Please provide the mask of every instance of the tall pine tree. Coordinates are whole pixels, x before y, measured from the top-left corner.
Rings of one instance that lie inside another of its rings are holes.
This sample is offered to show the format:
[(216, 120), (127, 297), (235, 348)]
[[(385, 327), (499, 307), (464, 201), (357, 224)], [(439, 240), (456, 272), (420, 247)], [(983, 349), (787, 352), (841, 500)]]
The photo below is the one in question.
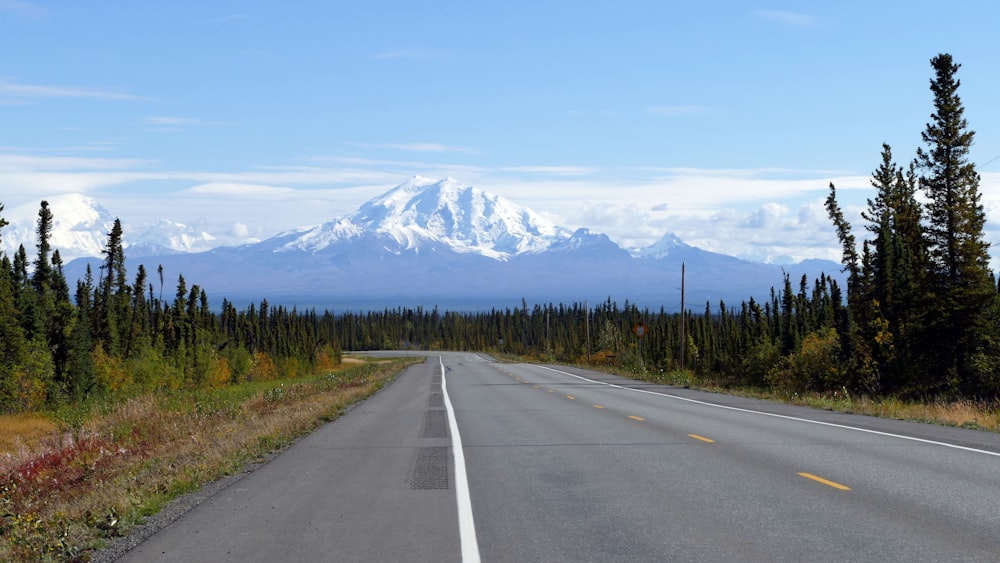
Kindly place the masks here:
[(871, 258), (865, 276), (871, 289), (869, 299), (865, 305), (868, 310), (868, 323), (863, 329), (866, 341), (870, 345), (881, 374), (880, 390), (892, 393), (914, 389), (915, 376), (919, 370), (912, 362), (911, 341), (914, 321), (925, 308), (924, 295), (920, 289), (926, 266), (926, 251), (921, 222), (922, 210), (916, 198), (917, 182), (914, 166), (906, 173), (893, 162), (890, 145), (883, 144), (882, 163), (874, 173), (871, 182), (876, 191), (875, 199), (868, 199), (868, 209), (861, 214), (868, 222), (865, 228), (875, 236), (870, 246)]
[(992, 377), (983, 371), (983, 352), (990, 340), (990, 313), (996, 293), (990, 278), (988, 244), (984, 238), (985, 214), (979, 191), (980, 177), (968, 156), (975, 133), (968, 126), (957, 90), (961, 83), (955, 76), (960, 67), (949, 54), (939, 54), (930, 61), (935, 73), (930, 83), (935, 110), (921, 137), (926, 147), (917, 150), (916, 164), (920, 174), (920, 185), (927, 199), (925, 236), (928, 244), (929, 270), (928, 288), (934, 299), (923, 324), (925, 331), (922, 349), (927, 352), (926, 361), (938, 373), (935, 387), (946, 385), (966, 393), (981, 392), (984, 378)]

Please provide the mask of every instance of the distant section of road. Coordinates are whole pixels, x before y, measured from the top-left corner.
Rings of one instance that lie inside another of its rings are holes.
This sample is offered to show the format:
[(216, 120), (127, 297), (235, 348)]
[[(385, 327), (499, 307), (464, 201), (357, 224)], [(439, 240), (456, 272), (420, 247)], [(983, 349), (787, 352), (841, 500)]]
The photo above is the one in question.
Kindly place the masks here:
[[(475, 354), (443, 353), (407, 370), (398, 381), (356, 409), (304, 439), (265, 466), (200, 505), (128, 554), (127, 561), (470, 561), (652, 561), (884, 561), (888, 560), (993, 561), (1000, 559), (1000, 434), (832, 413), (722, 395), (650, 385), (575, 368), (499, 363)], [(469, 506), (463, 512), (459, 470), (467, 478)], [(475, 553), (471, 553), (459, 530), (474, 528)], [(461, 436), (462, 450), (452, 447), (456, 428)], [(444, 390), (454, 408), (453, 420), (445, 407)]]

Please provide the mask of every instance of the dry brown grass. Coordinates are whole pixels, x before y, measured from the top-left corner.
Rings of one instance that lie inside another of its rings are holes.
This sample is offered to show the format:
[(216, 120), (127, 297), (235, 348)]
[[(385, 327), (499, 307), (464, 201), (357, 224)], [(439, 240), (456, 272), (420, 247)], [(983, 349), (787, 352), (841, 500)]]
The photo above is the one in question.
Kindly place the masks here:
[(22, 451), (35, 449), (42, 440), (53, 436), (60, 429), (57, 423), (51, 416), (29, 413), (6, 415), (0, 416), (0, 456), (7, 458), (15, 456)]
[(892, 398), (871, 399), (864, 397), (856, 399), (848, 398), (830, 402), (830, 404), (821, 406), (835, 410), (905, 420), (921, 421), (950, 426), (970, 428), (1000, 432), (1000, 408), (994, 404), (965, 400), (950, 401), (908, 402)]
[(102, 539), (121, 534), (144, 516), (156, 512), (167, 500), (233, 472), (338, 415), (351, 404), (374, 393), (403, 369), (405, 362), (355, 365), (344, 371), (310, 379), (277, 381), (168, 398), (146, 395), (126, 400), (88, 418), (79, 429), (62, 433), (58, 443), (44, 443), (30, 454), (19, 456), (0, 476), (0, 561), (86, 561), (87, 550), (101, 545)]

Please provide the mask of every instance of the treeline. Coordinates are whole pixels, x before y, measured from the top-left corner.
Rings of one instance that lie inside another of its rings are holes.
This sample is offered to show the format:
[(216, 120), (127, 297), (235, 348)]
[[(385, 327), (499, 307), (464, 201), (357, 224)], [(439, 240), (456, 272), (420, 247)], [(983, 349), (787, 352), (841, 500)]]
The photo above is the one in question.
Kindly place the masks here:
[(432, 350), (491, 351), (547, 361), (622, 367), (637, 373), (675, 372), (681, 366), (726, 385), (760, 387), (773, 386), (803, 390), (858, 388), (865, 383), (844, 366), (840, 340), (841, 328), (849, 326), (848, 311), (841, 289), (833, 278), (825, 275), (813, 280), (803, 277), (795, 284), (786, 276), (782, 290), (772, 290), (770, 298), (761, 304), (752, 299), (736, 307), (706, 304), (703, 314), (672, 313), (613, 302), (532, 305), (523, 300), (520, 307), (463, 313), (401, 308), (338, 315), (337, 320), (341, 348), (354, 350), (415, 348)]
[[(53, 218), (47, 202), (42, 201), (37, 223), (37, 253), (31, 261), (22, 244), (12, 259), (3, 254), (0, 269), (0, 412), (31, 410), (98, 397), (169, 389), (214, 387), (242, 381), (295, 376), (331, 367), (341, 360), (332, 316), (268, 306), (267, 302), (239, 310), (226, 300), (217, 312), (210, 307), (206, 292), (197, 285), (188, 286), (182, 274), (178, 276), (172, 299), (163, 297), (165, 286), (163, 267), (159, 267), (154, 281), (142, 265), (130, 281), (125, 266), (121, 223), (117, 219), (109, 235), (102, 265), (96, 274), (88, 267), (85, 279), (76, 282), (72, 295), (58, 250), (50, 248)], [(0, 215), (0, 236), (7, 222)]]

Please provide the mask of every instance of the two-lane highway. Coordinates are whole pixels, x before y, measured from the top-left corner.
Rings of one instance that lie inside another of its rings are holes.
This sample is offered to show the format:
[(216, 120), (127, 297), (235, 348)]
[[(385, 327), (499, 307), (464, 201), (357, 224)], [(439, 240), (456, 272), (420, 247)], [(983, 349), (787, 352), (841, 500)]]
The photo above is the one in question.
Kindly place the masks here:
[[(809, 421), (796, 416), (754, 411), (770, 406), (742, 399), (739, 407), (686, 400), (670, 389), (653, 389), (604, 376), (580, 377), (561, 367), (491, 364), (454, 367), (452, 391), (463, 436), (483, 559), (491, 561), (674, 560), (996, 560), (1000, 555), (1000, 458), (992, 451), (957, 448), (847, 424)], [(980, 436), (994, 449), (999, 441), (991, 434)], [(733, 402), (732, 398), (716, 394), (708, 400)], [(853, 416), (869, 428), (875, 420)], [(810, 415), (810, 410), (783, 409)]]
[(959, 561), (1000, 560), (1000, 435), (854, 416), (639, 383), (576, 368), (499, 363), (475, 354), (446, 353), (429, 357), (375, 397), (303, 440), (270, 463), (194, 509), (129, 553), (129, 560), (475, 561), (878, 561), (895, 560)]

